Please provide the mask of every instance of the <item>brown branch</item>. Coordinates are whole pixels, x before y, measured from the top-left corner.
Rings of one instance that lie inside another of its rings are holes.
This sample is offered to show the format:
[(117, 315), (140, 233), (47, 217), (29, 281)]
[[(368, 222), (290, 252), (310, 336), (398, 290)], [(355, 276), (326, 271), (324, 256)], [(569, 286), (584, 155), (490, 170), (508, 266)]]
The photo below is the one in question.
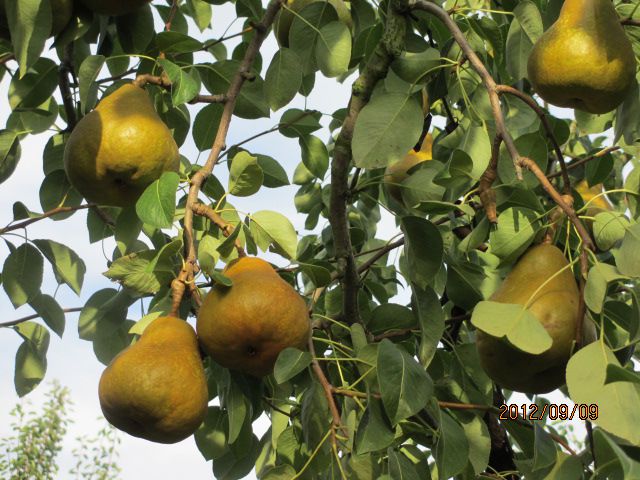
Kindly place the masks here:
[(97, 84), (110, 83), (116, 80), (122, 79), (124, 77), (130, 74), (135, 72), (138, 68), (131, 68), (126, 71), (120, 74), (104, 78), (97, 80), (96, 81)]
[(532, 97), (512, 87), (505, 85), (497, 85), (497, 93), (506, 93), (516, 97), (525, 103), (536, 113), (540, 120), (551, 143), (561, 169), (560, 173), (563, 178), (563, 193), (568, 194), (571, 192), (571, 185), (570, 180), (564, 160), (564, 156), (547, 118), (546, 112), (542, 109)]
[(631, 18), (625, 18), (627, 19), (622, 19), (620, 23), (623, 25), (636, 27), (640, 27), (640, 20), (635, 19)]
[(37, 217), (27, 219), (19, 223), (9, 225), (1, 229), (0, 230), (0, 235), (12, 231), (24, 228), (31, 224), (46, 218), (48, 218), (57, 214), (64, 213), (73, 212), (79, 210), (96, 207), (94, 204), (85, 204), (77, 206), (69, 206), (57, 207), (48, 211)]
[(395, 10), (395, 2), (390, 2), (387, 13), (385, 29), (382, 37), (360, 75), (352, 85), (352, 94), (349, 102), (347, 114), (335, 144), (331, 169), (331, 186), (329, 212), (328, 218), (332, 229), (338, 271), (341, 276), (343, 291), (343, 316), (348, 323), (359, 322), (358, 293), (360, 286), (360, 279), (353, 254), (347, 210), (350, 194), (348, 180), (352, 157), (351, 142), (356, 121), (361, 110), (368, 102), (371, 94), (378, 81), (386, 76), (389, 66), (395, 57), (401, 53), (406, 27), (406, 18)]
[(312, 335), (310, 335), (308, 341), (308, 347), (312, 357), (312, 368), (323, 389), (327, 402), (332, 418), (332, 428), (331, 435), (334, 448), (337, 446), (336, 430), (342, 429), (341, 416), (334, 398), (333, 395), (334, 388), (328, 380), (317, 359)]
[(204, 103), (225, 103), (227, 99), (225, 94), (220, 94), (218, 95), (197, 95), (192, 99), (188, 102), (189, 104)]
[[(0, 323), (0, 328), (5, 327), (11, 327), (17, 325), (26, 321), (42, 317), (37, 313), (14, 320), (2, 323)], [(61, 310), (65, 313), (69, 313), (80, 312), (84, 307), (71, 307), (73, 308), (68, 308)]]
[(381, 258), (389, 252), (394, 249), (404, 245), (405, 241), (404, 237), (396, 241), (392, 242), (381, 248), (370, 258), (357, 268), (357, 273), (361, 274), (365, 272), (370, 268)]
[(62, 98), (67, 122), (67, 131), (72, 131), (77, 122), (77, 116), (69, 80), (69, 76), (73, 71), (72, 61), (73, 51), (73, 43), (70, 43), (65, 47), (62, 61), (59, 67), (59, 72), (58, 83)]
[(15, 56), (11, 53), (7, 53), (9, 54), (6, 54), (0, 58), (0, 65), (3, 65), (7, 63), (8, 61), (15, 60)]
[(137, 76), (133, 83), (136, 86), (142, 88), (147, 84), (156, 85), (166, 89), (170, 89), (172, 85), (168, 77), (164, 74), (159, 76), (148, 74), (142, 74)]
[(211, 47), (226, 40), (234, 38), (238, 36), (244, 35), (246, 33), (253, 31), (254, 27), (250, 26), (241, 31), (227, 36), (222, 37), (219, 39), (214, 40), (208, 43), (204, 43), (203, 46), (202, 50), (205, 51)]
[(496, 135), (493, 142), (489, 164), (480, 179), (478, 191), (480, 199), (486, 214), (487, 218), (490, 223), (495, 224), (498, 222), (497, 215), (496, 196), (495, 192), (492, 188), (492, 186), (497, 177), (497, 171), (500, 146), (502, 142), (502, 138), (500, 135)]
[[(225, 237), (229, 237), (234, 231), (234, 226), (226, 222), (213, 208), (201, 203), (197, 203), (192, 206), (193, 212), (197, 215), (206, 217), (207, 218), (220, 229)], [(247, 256), (239, 240), (236, 239), (235, 246), (240, 257)]]
[(226, 100), (216, 135), (209, 155), (204, 165), (192, 176), (185, 209), (184, 224), (184, 233), (186, 256), (182, 271), (187, 273), (180, 273), (178, 278), (185, 278), (193, 286), (193, 279), (197, 266), (197, 261), (193, 229), (193, 208), (198, 202), (198, 196), (203, 183), (213, 170), (226, 143), (226, 138), (237, 99), (244, 82), (252, 73), (252, 67), (257, 54), (270, 29), (281, 6), (282, 0), (270, 0), (261, 22), (252, 27), (255, 33), (246, 51), (238, 70), (234, 76), (226, 93)]
[(172, 2), (169, 14), (167, 20), (165, 24), (165, 31), (170, 31), (171, 29), (173, 20), (178, 9), (178, 0), (172, 0)]
[[(619, 145), (605, 148), (594, 154), (584, 158), (578, 160), (571, 163), (567, 165), (567, 169), (569, 170), (585, 164), (595, 159), (600, 158), (610, 153), (622, 149)], [(562, 172), (556, 172), (548, 175), (547, 174), (547, 178), (551, 179), (562, 175)]]
[(96, 205), (91, 205), (91, 210), (95, 212), (105, 224), (112, 228), (115, 228), (115, 221), (103, 210), (98, 206)]

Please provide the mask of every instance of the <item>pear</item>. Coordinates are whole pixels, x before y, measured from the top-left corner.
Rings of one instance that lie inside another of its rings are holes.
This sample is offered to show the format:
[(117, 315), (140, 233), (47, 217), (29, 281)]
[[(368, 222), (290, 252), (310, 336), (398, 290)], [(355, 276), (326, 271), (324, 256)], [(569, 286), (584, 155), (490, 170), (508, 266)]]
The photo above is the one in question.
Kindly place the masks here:
[(429, 132), (425, 137), (422, 143), (419, 151), (412, 150), (400, 160), (389, 165), (385, 170), (384, 183), (386, 189), (389, 195), (396, 201), (401, 204), (402, 202), (402, 182), (410, 176), (410, 170), (417, 165), (425, 161), (432, 160), (432, 154), (433, 136)]
[(134, 204), (147, 186), (157, 179), (166, 171), (177, 171), (179, 166), (178, 148), (172, 134), (157, 114), (145, 90), (131, 84), (125, 84), (100, 102), (96, 109), (87, 115), (76, 125), (65, 146), (64, 163), (68, 178), (74, 187), (89, 201), (103, 205), (126, 206)]
[(481, 364), (488, 376), (501, 386), (512, 390), (527, 393), (544, 393), (552, 391), (565, 383), (565, 367), (571, 353), (577, 322), (579, 307), (579, 291), (571, 268), (567, 268), (557, 275), (554, 275), (569, 264), (562, 252), (554, 245), (542, 244), (530, 248), (518, 261), (490, 300), (497, 302), (522, 305), (530, 304), (528, 309), (543, 326), (554, 342), (550, 349), (538, 355), (529, 354), (516, 348), (503, 339), (492, 336), (481, 330), (476, 331), (476, 344)]
[(88, 9), (98, 14), (111, 15), (116, 16), (131, 13), (140, 8), (152, 0), (80, 0)]
[(206, 414), (208, 401), (207, 383), (198, 348), (197, 338), (193, 329), (187, 322), (175, 317), (158, 317), (146, 328), (138, 342), (118, 354), (102, 374), (99, 385), (99, 399), (104, 416), (113, 426), (134, 436), (161, 443), (175, 443), (188, 437), (200, 426)]
[(292, 287), (280, 277), (268, 262), (254, 257), (242, 257), (228, 264), (222, 273), (233, 281), (232, 287), (214, 286), (206, 296), (198, 314), (196, 327), (201, 346), (215, 361), (225, 367), (258, 377), (271, 373), (279, 353), (288, 346), (305, 350), (310, 333), (310, 325), (307, 307), (304, 301)]
[[(287, 0), (280, 11), (275, 23), (274, 30), (278, 44), (282, 47), (289, 47), (289, 32), (293, 21), (297, 15), (299, 15), (303, 8), (315, 2), (325, 0)], [(352, 19), (350, 10), (343, 0), (328, 0), (329, 4), (334, 7), (338, 15), (339, 21), (343, 22), (350, 30), (352, 27)]]
[(596, 114), (606, 113), (617, 107), (624, 99), (635, 80), (636, 62), (632, 46), (621, 25), (611, 0), (565, 0), (558, 19), (536, 42), (528, 60), (528, 77), (536, 92), (546, 101), (556, 106), (573, 108)]

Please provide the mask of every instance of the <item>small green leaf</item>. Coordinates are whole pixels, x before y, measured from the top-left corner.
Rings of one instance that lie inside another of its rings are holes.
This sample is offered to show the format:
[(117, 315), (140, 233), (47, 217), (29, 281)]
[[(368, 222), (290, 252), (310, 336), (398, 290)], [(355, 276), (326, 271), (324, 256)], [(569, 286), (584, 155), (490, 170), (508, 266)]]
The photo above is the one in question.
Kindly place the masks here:
[(454, 477), (463, 471), (468, 461), (469, 446), (463, 429), (458, 422), (446, 413), (442, 412), (440, 420), (439, 433), (435, 452), (436, 464), (438, 468), (438, 477), (441, 479), (448, 479)]
[(329, 166), (329, 158), (328, 151), (325, 144), (317, 137), (313, 135), (301, 136), (299, 139), (299, 143), (301, 148), (302, 160), (307, 169), (317, 177), (322, 180)]
[(52, 26), (52, 14), (50, 2), (46, 0), (22, 0), (20, 1), (8, 1), (3, 4), (6, 11), (7, 21), (11, 34), (11, 40), (14, 47), (15, 56), (20, 66), (20, 78), (24, 77), (28, 70), (39, 58), (43, 50), (46, 40), (50, 34)]
[(512, 345), (525, 352), (536, 355), (547, 351), (553, 343), (552, 339), (544, 327), (530, 311), (521, 305), (501, 303), (490, 301), (481, 301), (474, 308), (471, 321), (475, 327), (495, 337), (501, 338), (506, 337)]
[(192, 135), (196, 146), (198, 150), (203, 151), (211, 149), (214, 139), (216, 135), (222, 114), (224, 108), (222, 104), (209, 104), (198, 111), (193, 124)]
[(78, 75), (80, 98), (80, 103), (83, 114), (92, 109), (97, 99), (98, 88), (96, 84), (94, 83), (105, 63), (105, 57), (102, 55), (88, 55), (83, 61), (79, 69)]
[(210, 460), (218, 458), (227, 453), (228, 449), (227, 441), (228, 435), (227, 417), (220, 407), (216, 406), (209, 406), (207, 414), (203, 423), (194, 434), (194, 439), (199, 450), (206, 460)]
[(388, 456), (389, 474), (391, 479), (412, 480), (421, 480), (421, 478), (418, 474), (412, 461), (405, 455), (401, 451), (397, 451), (391, 447), (387, 449)]
[(14, 307), (17, 308), (34, 299), (39, 295), (43, 277), (43, 258), (39, 251), (27, 242), (18, 247), (15, 251), (11, 252), (4, 262), (2, 273), (3, 287)]
[(182, 68), (170, 61), (165, 59), (160, 59), (158, 61), (168, 76), (172, 83), (171, 88), (172, 101), (174, 106), (178, 106), (191, 100), (197, 95), (200, 89), (200, 82)]
[(622, 243), (617, 253), (614, 255), (616, 259), (616, 264), (620, 272), (625, 275), (636, 278), (640, 277), (640, 255), (637, 254), (640, 250), (640, 224), (635, 224), (626, 230)]
[(302, 82), (303, 72), (302, 74), (301, 62), (298, 56), (293, 50), (282, 47), (274, 56), (265, 75), (265, 94), (269, 103), (270, 108), (275, 111), (286, 105), (294, 98), (298, 91)]
[(18, 132), (10, 130), (0, 130), (0, 184), (7, 180), (14, 172), (20, 158), (21, 151)]
[(602, 311), (607, 292), (608, 284), (619, 279), (625, 279), (629, 278), (621, 274), (615, 266), (603, 263), (596, 263), (589, 271), (585, 288), (584, 297), (587, 307), (596, 313), (601, 313)]
[(401, 219), (402, 228), (405, 234), (405, 246), (407, 258), (407, 265), (409, 277), (412, 283), (416, 284), (423, 289), (433, 284), (436, 275), (441, 268), (443, 259), (444, 247), (442, 237), (437, 227), (428, 220), (419, 217), (411, 216), (406, 216)]
[(433, 392), (433, 382), (424, 369), (402, 348), (385, 338), (379, 345), (377, 359), (377, 377), (384, 408), (390, 420), (395, 424), (413, 415), (425, 407)]
[(173, 31), (159, 32), (155, 37), (155, 42), (158, 49), (166, 54), (177, 54), (193, 52), (201, 50), (203, 46), (201, 42), (187, 35)]
[(499, 216), (497, 228), (491, 231), (489, 236), (491, 248), (491, 253), (497, 256), (505, 263), (512, 261), (519, 257), (527, 248), (533, 240), (537, 231), (540, 227), (540, 223), (538, 217), (534, 211), (528, 208), (516, 207), (505, 209)]
[(265, 210), (254, 213), (250, 218), (251, 222), (250, 224), (251, 232), (258, 246), (265, 252), (270, 245), (277, 247), (278, 251), (288, 258), (295, 258), (297, 247), (297, 235), (295, 230), (289, 219), (285, 216), (276, 212)]
[(623, 239), (628, 228), (630, 228), (631, 224), (624, 214), (620, 212), (611, 211), (598, 213), (595, 217), (592, 229), (597, 246), (604, 251), (611, 249), (617, 243)]
[(289, 138), (299, 138), (297, 137), (308, 135), (318, 130), (323, 126), (320, 123), (321, 113), (316, 111), (307, 110), (305, 111), (294, 108), (284, 111), (279, 123), (279, 130), (282, 135)]
[(46, 294), (40, 294), (30, 301), (29, 304), (44, 321), (59, 337), (62, 337), (65, 327), (65, 313), (54, 298)]
[(315, 50), (316, 57), (318, 66), (323, 74), (327, 77), (336, 77), (344, 73), (348, 70), (351, 54), (352, 43), (350, 30), (345, 24), (340, 21), (336, 21), (326, 24), (321, 28)]
[(264, 155), (256, 154), (258, 164), (263, 171), (264, 176), (263, 185), (268, 188), (275, 188), (288, 185), (290, 184), (286, 171), (274, 158)]
[(114, 330), (125, 320), (129, 305), (134, 301), (126, 292), (108, 288), (97, 291), (91, 295), (83, 307), (78, 320), (78, 329), (79, 337), (84, 340), (92, 341), (105, 332), (109, 332)]
[(86, 267), (84, 262), (73, 250), (66, 246), (51, 240), (43, 239), (39, 240), (33, 240), (33, 242), (52, 265), (58, 283), (65, 283), (79, 296), (83, 284)]
[(274, 376), (278, 384), (281, 384), (291, 379), (308, 367), (312, 360), (311, 353), (291, 347), (282, 350), (279, 354), (274, 367)]
[(141, 221), (149, 225), (158, 228), (168, 228), (172, 226), (175, 212), (175, 208), (176, 192), (179, 184), (180, 178), (178, 174), (174, 172), (164, 172), (160, 178), (148, 186), (136, 203), (136, 212)]
[(398, 93), (389, 93), (375, 96), (362, 110), (357, 119), (354, 131), (352, 148), (355, 166), (363, 168), (374, 168), (385, 167), (390, 164), (401, 159), (416, 143), (422, 131), (423, 116), (421, 107), (414, 98)]
[(241, 151), (233, 157), (230, 169), (228, 190), (231, 195), (240, 196), (248, 196), (252, 195), (258, 191), (262, 185), (264, 177), (263, 172), (257, 161), (257, 157), (251, 155), (245, 151)]
[(22, 337), (24, 341), (17, 350), (15, 363), (14, 382), (17, 394), (21, 397), (32, 391), (41, 381), (44, 377), (47, 367), (47, 361), (46, 356), (50, 340), (50, 336), (48, 330), (37, 323), (28, 321), (20, 324), (14, 327), (15, 331)]

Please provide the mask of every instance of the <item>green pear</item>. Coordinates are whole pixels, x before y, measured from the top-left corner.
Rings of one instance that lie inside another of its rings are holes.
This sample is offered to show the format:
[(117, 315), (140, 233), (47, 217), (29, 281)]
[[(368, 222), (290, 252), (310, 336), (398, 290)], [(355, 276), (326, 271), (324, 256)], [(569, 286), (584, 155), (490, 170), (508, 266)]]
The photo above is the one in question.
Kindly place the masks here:
[(617, 107), (624, 99), (635, 79), (636, 63), (634, 52), (617, 15), (611, 0), (565, 0), (558, 19), (537, 41), (528, 59), (528, 77), (536, 92), (546, 101), (556, 106), (573, 108), (596, 114), (606, 113)]
[(207, 383), (198, 348), (197, 338), (193, 329), (187, 322), (175, 317), (158, 317), (146, 328), (138, 342), (118, 354), (102, 374), (99, 385), (99, 399), (104, 416), (113, 426), (134, 436), (161, 443), (175, 443), (188, 437), (200, 426), (206, 414), (208, 401)]
[(178, 148), (172, 134), (157, 114), (145, 90), (131, 84), (125, 84), (100, 102), (96, 109), (84, 117), (76, 126), (67, 141), (64, 154), (65, 170), (72, 185), (89, 201), (103, 205), (126, 206), (134, 204), (147, 186), (158, 179), (164, 171), (177, 171), (179, 166)]
[(116, 16), (131, 13), (140, 8), (152, 0), (80, 0), (82, 4), (95, 13), (99, 14)]
[[(303, 8), (315, 2), (325, 0), (287, 0), (278, 15), (274, 28), (275, 35), (278, 42), (281, 47), (289, 47), (289, 33), (293, 20), (299, 15)], [(334, 7), (338, 15), (339, 20), (351, 29), (352, 25), (352, 19), (350, 10), (343, 0), (328, 0), (329, 4)]]
[(530, 248), (520, 259), (491, 298), (492, 301), (511, 304), (528, 305), (528, 309), (543, 326), (552, 339), (553, 343), (550, 349), (538, 355), (526, 353), (511, 345), (507, 340), (495, 337), (481, 330), (476, 331), (476, 344), (481, 364), (488, 376), (501, 386), (516, 391), (527, 393), (544, 393), (552, 391), (565, 383), (565, 367), (571, 353), (576, 330), (579, 307), (579, 291), (571, 268), (566, 268), (568, 263), (562, 252), (554, 245), (542, 244)]

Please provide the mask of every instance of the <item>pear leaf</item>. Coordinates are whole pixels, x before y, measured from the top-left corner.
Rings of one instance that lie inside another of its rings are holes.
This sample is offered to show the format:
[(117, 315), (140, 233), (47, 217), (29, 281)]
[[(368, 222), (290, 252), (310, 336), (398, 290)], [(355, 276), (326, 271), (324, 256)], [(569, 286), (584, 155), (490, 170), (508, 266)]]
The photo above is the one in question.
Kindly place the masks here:
[(59, 284), (64, 282), (79, 296), (83, 284), (86, 267), (84, 262), (75, 251), (64, 245), (54, 241), (46, 239), (33, 240), (33, 242), (52, 265), (55, 276)]
[(0, 183), (2, 183), (10, 177), (14, 172), (20, 158), (21, 151), (19, 139), (19, 132), (8, 130), (0, 130)]
[(149, 185), (138, 200), (136, 204), (136, 212), (139, 218), (146, 224), (158, 228), (168, 228), (172, 225), (175, 212), (175, 201), (176, 193), (180, 180), (179, 175), (174, 172), (164, 172), (160, 178)]
[(254, 213), (250, 218), (250, 224), (251, 232), (258, 246), (264, 251), (271, 245), (277, 246), (275, 247), (288, 258), (295, 258), (297, 249), (297, 235), (295, 230), (289, 219), (285, 216), (276, 212), (266, 210), (262, 210)]
[(352, 147), (354, 163), (361, 168), (377, 168), (384, 167), (402, 158), (416, 143), (422, 131), (422, 110), (417, 100), (411, 96), (400, 93), (390, 93), (376, 96), (364, 107), (357, 118), (354, 130)]
[(621, 274), (616, 266), (603, 263), (597, 263), (588, 271), (587, 281), (585, 287), (584, 297), (587, 307), (595, 313), (601, 313), (607, 292), (608, 284), (619, 279), (625, 279), (629, 278)]
[(638, 251), (640, 251), (640, 224), (635, 224), (626, 230), (621, 246), (615, 255), (616, 261), (619, 271), (623, 274), (631, 277), (640, 278), (640, 255), (638, 255)]
[(46, 328), (34, 322), (27, 321), (19, 324), (14, 327), (15, 331), (22, 337), (24, 341), (17, 350), (15, 363), (14, 382), (17, 394), (21, 397), (32, 391), (41, 381), (44, 377), (47, 367), (47, 360), (46, 356), (50, 341), (50, 335)]
[(303, 76), (300, 58), (293, 50), (282, 47), (274, 56), (265, 75), (265, 93), (271, 109), (275, 111), (288, 104), (296, 95), (302, 83)]
[(241, 151), (233, 157), (230, 168), (229, 183), (228, 188), (230, 195), (241, 196), (248, 196), (252, 195), (258, 191), (262, 185), (264, 178), (263, 172), (257, 162), (257, 157), (251, 155), (245, 151)]
[(522, 351), (532, 354), (540, 354), (550, 349), (553, 342), (551, 337), (543, 326), (529, 310), (525, 309), (522, 305), (501, 303), (490, 301), (481, 301), (475, 306), (471, 319), (472, 325), (488, 334), (499, 338), (506, 337), (511, 344)]
[(292, 347), (288, 347), (282, 351), (279, 354), (274, 367), (274, 376), (278, 384), (281, 384), (289, 380), (308, 367), (312, 360), (311, 354)]
[(597, 418), (594, 422), (608, 432), (633, 444), (640, 444), (640, 411), (636, 407), (640, 402), (640, 384), (622, 381), (606, 384), (608, 365), (620, 366), (613, 352), (605, 345), (600, 340), (585, 347), (572, 356), (567, 366), (566, 373), (567, 385), (571, 399), (577, 404), (597, 404)]
[(345, 24), (339, 21), (335, 21), (327, 24), (322, 27), (316, 45), (315, 51), (317, 62), (321, 72), (327, 77), (336, 77), (346, 72), (348, 69), (351, 56), (352, 45), (351, 36), (349, 29)]
[(43, 260), (42, 256), (38, 250), (30, 244), (26, 243), (21, 245), (9, 254), (4, 263), (2, 271), (3, 287), (14, 307), (17, 308), (25, 304), (39, 295), (43, 276)]

